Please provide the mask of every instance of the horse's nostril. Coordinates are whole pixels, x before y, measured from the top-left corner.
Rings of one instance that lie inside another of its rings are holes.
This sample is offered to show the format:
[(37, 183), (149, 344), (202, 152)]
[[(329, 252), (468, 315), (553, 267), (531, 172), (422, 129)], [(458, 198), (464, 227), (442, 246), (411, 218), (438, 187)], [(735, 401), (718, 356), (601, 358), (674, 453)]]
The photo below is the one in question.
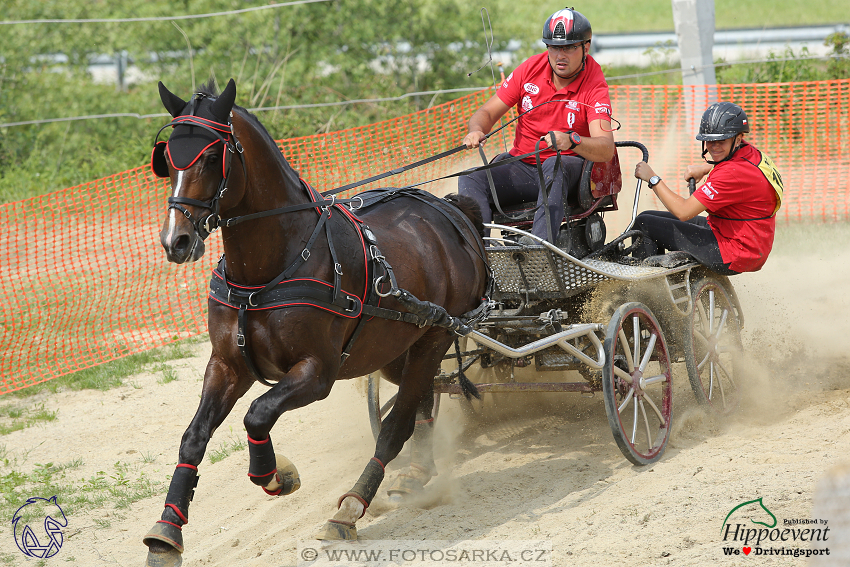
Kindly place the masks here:
[(191, 244), (191, 240), (188, 235), (181, 235), (174, 240), (172, 247), (173, 251), (178, 254), (182, 254), (188, 252)]

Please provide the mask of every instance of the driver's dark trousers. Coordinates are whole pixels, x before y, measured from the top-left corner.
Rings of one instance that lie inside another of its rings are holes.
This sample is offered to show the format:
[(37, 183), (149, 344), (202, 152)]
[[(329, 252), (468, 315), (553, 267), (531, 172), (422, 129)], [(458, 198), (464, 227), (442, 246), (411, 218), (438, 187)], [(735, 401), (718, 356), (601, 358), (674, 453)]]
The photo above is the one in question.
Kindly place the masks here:
[[(532, 234), (544, 240), (549, 240), (543, 205), (543, 198), (539, 191), (540, 183), (536, 165), (518, 161), (490, 169), (500, 206), (503, 207), (536, 200), (538, 207), (534, 216)], [(564, 196), (566, 187), (571, 197), (577, 191), (584, 159), (578, 157), (561, 155), (561, 173), (552, 182), (555, 166), (556, 156), (550, 157), (542, 163), (543, 176), (546, 184), (552, 183), (548, 197), (548, 201), (553, 239), (557, 239), (560, 226), (564, 218)], [(491, 223), (495, 207), (486, 171), (477, 171), (469, 175), (458, 177), (458, 194), (470, 197), (478, 203), (485, 223)], [(494, 157), (493, 162), (511, 157), (507, 152)]]
[(682, 221), (668, 211), (644, 211), (636, 217), (632, 229), (641, 231), (648, 237), (642, 240), (641, 247), (632, 254), (636, 258), (642, 259), (669, 251), (685, 251), (695, 258), (699, 263), (722, 275), (733, 275), (739, 273), (730, 269), (729, 264), (723, 261), (717, 239), (707, 221), (706, 217), (698, 216), (686, 221)]

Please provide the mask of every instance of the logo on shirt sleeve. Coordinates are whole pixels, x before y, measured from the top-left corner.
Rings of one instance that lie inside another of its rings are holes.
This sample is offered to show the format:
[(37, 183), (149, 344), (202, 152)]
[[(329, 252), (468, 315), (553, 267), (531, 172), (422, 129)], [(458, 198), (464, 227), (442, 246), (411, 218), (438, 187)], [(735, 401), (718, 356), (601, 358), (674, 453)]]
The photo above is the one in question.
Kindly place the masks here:
[(532, 83), (525, 83), (524, 86), (524, 90), (528, 93), (532, 95), (534, 95), (538, 94), (540, 90), (538, 86)]
[(706, 184), (701, 187), (701, 189), (706, 196), (710, 199), (713, 200), (718, 191), (712, 187), (711, 183), (707, 182)]
[(598, 102), (595, 105), (595, 111), (597, 115), (601, 115), (610, 116), (611, 112), (610, 105)]
[(507, 87), (509, 83), (513, 76), (513, 72), (511, 72), (507, 78), (505, 80), (502, 85), (502, 87)]

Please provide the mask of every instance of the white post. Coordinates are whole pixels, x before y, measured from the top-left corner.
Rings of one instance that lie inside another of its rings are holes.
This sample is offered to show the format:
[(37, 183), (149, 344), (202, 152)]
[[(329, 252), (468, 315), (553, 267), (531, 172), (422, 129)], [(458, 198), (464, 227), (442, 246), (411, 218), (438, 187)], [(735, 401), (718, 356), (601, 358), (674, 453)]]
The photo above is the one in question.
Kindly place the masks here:
[[(714, 0), (671, 0), (681, 62), (683, 85), (708, 85), (704, 88), (693, 88), (694, 96), (692, 100), (686, 96), (685, 107), (688, 117), (688, 135), (695, 135), (698, 130), (700, 118), (706, 107), (717, 100), (716, 79), (712, 53), (714, 43), (715, 19)], [(686, 89), (686, 95), (690, 89)]]

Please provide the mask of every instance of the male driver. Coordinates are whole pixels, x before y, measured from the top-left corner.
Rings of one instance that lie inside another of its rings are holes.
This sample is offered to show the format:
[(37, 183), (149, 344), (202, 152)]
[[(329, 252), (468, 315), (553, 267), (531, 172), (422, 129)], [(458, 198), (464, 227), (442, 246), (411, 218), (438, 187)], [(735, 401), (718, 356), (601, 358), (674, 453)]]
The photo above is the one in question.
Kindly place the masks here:
[[(491, 172), (500, 205), (508, 205), (537, 200), (532, 233), (539, 238), (555, 242), (564, 214), (564, 195), (577, 193), (583, 158), (596, 162), (606, 162), (613, 159), (615, 148), (610, 119), (611, 108), (608, 87), (599, 64), (588, 54), (592, 35), (590, 22), (576, 10), (566, 8), (551, 15), (544, 24), (542, 40), (548, 51), (531, 57), (518, 66), (504, 82), (499, 90), (471, 116), (463, 143), (469, 148), (479, 148), (496, 122), (515, 104), (521, 117), (517, 122), (515, 141), (509, 152), (496, 156), (495, 161), (532, 152), (538, 140), (545, 136), (545, 143), (550, 143), (549, 132), (554, 132), (557, 148), (562, 150), (559, 172), (555, 172), (556, 152), (548, 147), (540, 155), (545, 183), (551, 185), (548, 201), (550, 227), (547, 223), (534, 156), (493, 168)], [(459, 194), (471, 197), (478, 202), (485, 222), (492, 222), (493, 199), (486, 171), (478, 171), (458, 179)]]

